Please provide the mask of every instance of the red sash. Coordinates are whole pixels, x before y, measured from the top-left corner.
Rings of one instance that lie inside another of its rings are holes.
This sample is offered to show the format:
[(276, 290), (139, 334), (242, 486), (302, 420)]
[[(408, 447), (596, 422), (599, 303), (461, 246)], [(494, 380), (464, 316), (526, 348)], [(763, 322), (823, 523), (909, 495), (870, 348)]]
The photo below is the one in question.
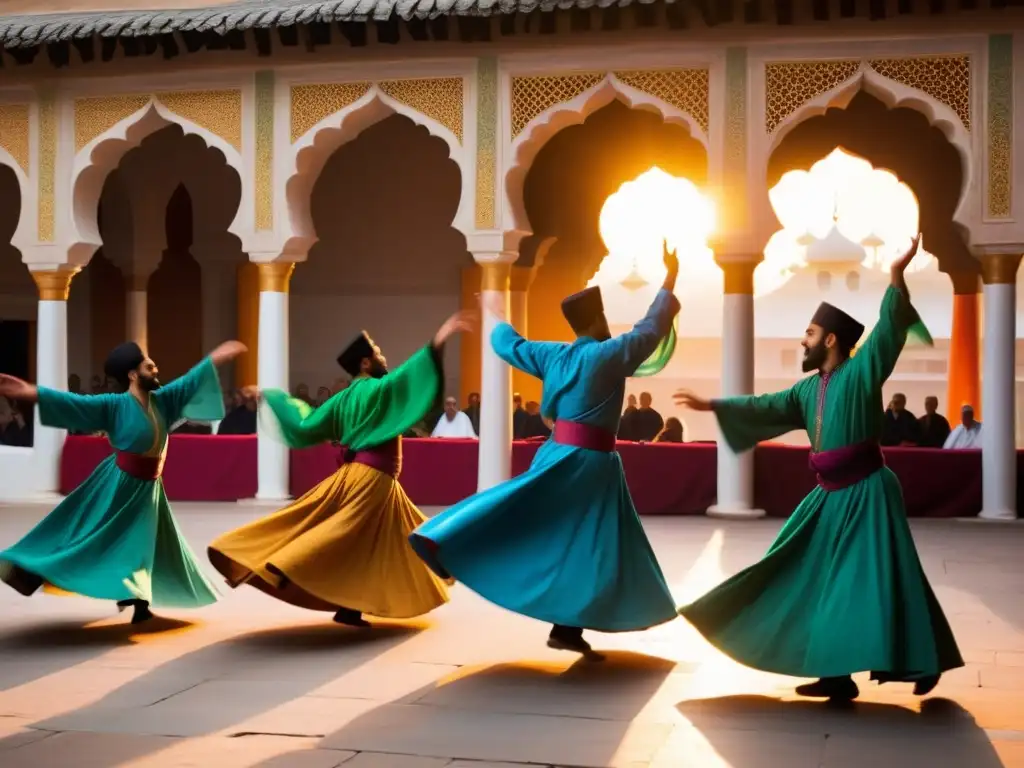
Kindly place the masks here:
[(837, 491), (857, 483), (885, 467), (885, 460), (877, 440), (872, 439), (833, 450), (809, 454), (809, 466), (817, 475), (818, 484), (827, 491)]
[(557, 420), (554, 426), (553, 437), (556, 443), (585, 449), (608, 453), (615, 452), (616, 435), (599, 427), (566, 420)]
[(396, 438), (378, 446), (357, 451), (342, 448), (342, 453), (339, 459), (339, 466), (350, 463), (358, 463), (372, 468), (396, 478), (400, 475), (402, 462), (400, 438)]
[(157, 457), (151, 457), (123, 451), (115, 451), (116, 463), (119, 469), (134, 478), (146, 481), (152, 481), (161, 477), (165, 461), (166, 453)]

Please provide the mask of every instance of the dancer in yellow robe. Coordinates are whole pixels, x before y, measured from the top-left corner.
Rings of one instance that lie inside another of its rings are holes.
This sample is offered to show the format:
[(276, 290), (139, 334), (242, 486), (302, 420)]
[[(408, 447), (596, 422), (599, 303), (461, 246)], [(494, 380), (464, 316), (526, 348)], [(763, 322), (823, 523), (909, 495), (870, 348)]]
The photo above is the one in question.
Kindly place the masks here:
[(432, 573), (412, 550), (407, 537), (426, 519), (407, 496), (397, 479), (401, 469), (401, 435), (424, 417), (443, 391), (442, 350), (451, 335), (470, 329), (470, 317), (460, 312), (448, 319), (429, 344), (390, 374), (383, 356), (364, 331), (337, 359), (353, 379), (352, 384), (316, 409), (278, 389), (262, 392), (261, 420), (292, 448), (302, 448), (333, 440), (347, 446), (340, 470), (285, 509), (220, 537), (209, 546), (209, 559), (232, 587), (247, 583), (289, 604), (313, 610), (334, 611), (336, 622), (354, 626), (370, 626), (361, 614), (387, 618), (411, 618), (428, 612), (448, 601), (445, 581)]

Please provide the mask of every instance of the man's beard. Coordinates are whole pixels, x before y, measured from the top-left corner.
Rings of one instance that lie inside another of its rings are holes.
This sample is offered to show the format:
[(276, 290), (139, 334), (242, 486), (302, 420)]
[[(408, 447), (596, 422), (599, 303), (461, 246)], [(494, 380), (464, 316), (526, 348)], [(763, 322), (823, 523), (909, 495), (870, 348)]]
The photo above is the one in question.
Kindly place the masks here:
[(158, 390), (161, 386), (158, 376), (145, 376), (140, 374), (138, 378), (138, 383), (141, 390), (145, 392), (152, 392)]
[(802, 364), (802, 369), (805, 373), (820, 369), (825, 363), (827, 356), (827, 348), (824, 343), (823, 339), (814, 346), (805, 348)]
[(369, 372), (370, 376), (377, 379), (382, 378), (388, 374), (388, 370), (386, 366), (378, 361), (374, 361)]

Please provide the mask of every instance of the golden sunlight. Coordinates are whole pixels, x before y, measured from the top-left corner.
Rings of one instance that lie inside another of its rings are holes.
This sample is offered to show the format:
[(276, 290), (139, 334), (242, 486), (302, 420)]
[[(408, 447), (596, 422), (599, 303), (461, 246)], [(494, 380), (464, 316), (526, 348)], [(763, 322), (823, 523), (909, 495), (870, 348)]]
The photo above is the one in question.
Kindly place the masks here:
[[(788, 171), (769, 192), (770, 202), (783, 228), (773, 235), (765, 249), (763, 263), (758, 267), (781, 286), (794, 272), (807, 264), (809, 247), (838, 235), (849, 244), (854, 252), (863, 254), (860, 264), (867, 269), (888, 270), (893, 261), (904, 251), (918, 231), (919, 211), (917, 200), (911, 189), (889, 171), (873, 168), (869, 162), (838, 148), (807, 170)], [(928, 267), (933, 257), (922, 249), (922, 255), (911, 264), (910, 271), (917, 271)]]

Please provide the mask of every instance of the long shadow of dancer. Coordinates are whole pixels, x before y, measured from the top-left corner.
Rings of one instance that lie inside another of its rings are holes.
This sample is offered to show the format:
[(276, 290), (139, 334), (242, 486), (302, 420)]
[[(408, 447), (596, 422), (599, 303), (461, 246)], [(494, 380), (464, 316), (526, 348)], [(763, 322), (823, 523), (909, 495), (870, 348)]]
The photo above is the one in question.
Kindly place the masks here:
[(973, 768), (1003, 768), (1003, 764), (989, 738), (968, 711), (954, 701), (933, 697), (920, 702), (920, 712), (893, 704), (858, 702), (842, 706), (806, 701), (787, 701), (761, 696), (730, 696), (679, 703), (677, 708), (697, 730), (678, 729), (671, 744), (659, 755), (656, 765), (678, 765), (683, 757), (698, 764), (703, 753), (713, 750), (723, 764), (740, 768), (771, 768), (781, 764), (797, 768), (853, 768), (857, 766), (900, 766), (904, 768), (924, 768), (928, 766), (961, 766)]

